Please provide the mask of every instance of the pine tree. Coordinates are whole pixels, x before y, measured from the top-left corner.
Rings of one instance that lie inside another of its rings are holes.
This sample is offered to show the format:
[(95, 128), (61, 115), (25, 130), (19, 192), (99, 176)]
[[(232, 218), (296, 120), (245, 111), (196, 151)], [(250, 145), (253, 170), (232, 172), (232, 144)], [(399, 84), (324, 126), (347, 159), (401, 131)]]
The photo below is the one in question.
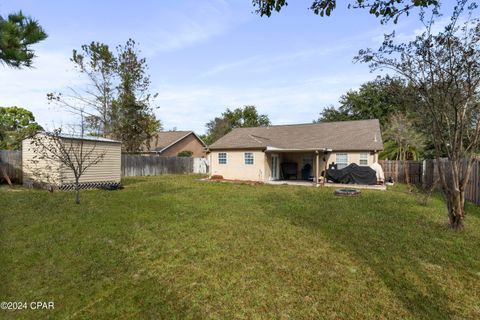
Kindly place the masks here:
[(36, 56), (31, 46), (47, 38), (47, 35), (43, 29), (36, 20), (26, 16), (21, 12), (9, 14), (6, 19), (0, 16), (0, 62), (8, 66), (16, 68), (31, 67), (33, 58)]

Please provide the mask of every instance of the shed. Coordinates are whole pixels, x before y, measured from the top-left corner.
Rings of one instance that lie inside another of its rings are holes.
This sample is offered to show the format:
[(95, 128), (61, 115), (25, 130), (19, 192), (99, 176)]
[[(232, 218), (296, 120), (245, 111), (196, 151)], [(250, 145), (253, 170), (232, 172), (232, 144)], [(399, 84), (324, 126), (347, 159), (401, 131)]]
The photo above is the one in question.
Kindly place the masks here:
[[(118, 184), (121, 179), (121, 142), (105, 138), (85, 136), (82, 137), (62, 134), (57, 136), (60, 142), (65, 145), (73, 157), (75, 152), (78, 152), (78, 149), (81, 145), (83, 152), (90, 152), (91, 159), (103, 155), (99, 162), (86, 169), (80, 179), (81, 189), (93, 188)], [(68, 189), (73, 187), (75, 180), (73, 172), (58, 160), (53, 160), (40, 157), (40, 148), (33, 143), (35, 139), (24, 139), (22, 143), (22, 160), (23, 184), (29, 186)], [(40, 133), (34, 138), (41, 138), (43, 144), (55, 143), (51, 135)]]

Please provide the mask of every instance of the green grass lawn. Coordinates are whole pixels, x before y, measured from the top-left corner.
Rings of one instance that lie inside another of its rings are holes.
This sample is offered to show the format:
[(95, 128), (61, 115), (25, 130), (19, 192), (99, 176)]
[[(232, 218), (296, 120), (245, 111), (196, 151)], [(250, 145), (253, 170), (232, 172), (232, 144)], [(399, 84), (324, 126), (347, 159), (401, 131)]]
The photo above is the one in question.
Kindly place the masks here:
[(402, 318), (407, 319), (480, 319), (480, 209), (470, 204), (467, 209), (466, 230), (458, 233), (448, 230), (446, 210), (440, 197), (432, 198), (426, 206), (420, 205), (416, 196), (408, 193), (404, 187), (397, 186), (387, 191), (363, 191), (361, 197), (349, 198), (333, 196), (333, 189), (284, 186), (250, 185), (198, 181), (196, 176), (164, 176), (126, 179), (124, 191), (82, 191), (82, 205), (75, 205), (73, 193), (0, 189), (0, 301), (55, 301), (54, 311), (0, 311), (1, 319), (132, 319), (136, 318), (159, 319), (207, 318), (330, 319)]

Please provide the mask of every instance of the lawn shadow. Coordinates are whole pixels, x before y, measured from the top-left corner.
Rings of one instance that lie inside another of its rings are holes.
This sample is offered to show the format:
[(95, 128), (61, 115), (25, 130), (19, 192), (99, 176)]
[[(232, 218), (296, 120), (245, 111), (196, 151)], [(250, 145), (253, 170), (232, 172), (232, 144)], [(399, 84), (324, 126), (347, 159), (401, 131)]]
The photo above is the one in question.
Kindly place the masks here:
[(121, 181), (122, 185), (127, 186), (131, 186), (143, 183), (147, 183), (152, 178), (149, 176), (138, 176), (134, 177), (122, 177)]
[[(323, 201), (319, 201), (312, 206), (310, 202), (289, 213), (282, 212), (282, 207), (292, 207), (292, 203), (301, 203), (298, 198), (306, 198), (305, 194), (312, 196), (312, 192), (294, 191), (289, 198), (284, 195), (276, 197), (272, 208), (272, 193), (259, 201), (270, 203), (270, 214), (282, 217), (294, 225), (309, 229), (313, 232), (319, 232), (329, 240), (333, 247), (345, 252), (355, 260), (371, 269), (398, 300), (411, 314), (420, 319), (445, 319), (454, 316), (455, 312), (449, 308), (449, 299), (440, 285), (425, 271), (422, 261), (435, 261), (437, 257), (428, 250), (431, 244), (423, 246), (428, 235), (423, 234), (412, 237), (412, 228), (408, 228), (408, 223), (416, 223), (419, 217), (414, 217), (411, 221), (394, 224), (391, 219), (386, 222), (380, 219), (382, 207), (370, 203), (368, 207), (375, 211), (358, 214), (363, 208), (361, 204), (362, 198), (343, 200), (350, 203), (351, 208), (342, 212), (342, 208), (338, 211), (331, 213), (329, 211), (337, 200), (336, 196), (328, 196), (323, 200), (329, 204), (322, 205)], [(438, 230), (439, 226), (434, 221), (423, 221), (423, 228)], [(396, 215), (401, 219), (401, 214)]]
[[(93, 296), (91, 301), (87, 301), (84, 307), (63, 316), (68, 319), (78, 319), (107, 318), (112, 319), (121, 318), (154, 319), (183, 319), (188, 318), (203, 319), (205, 318), (199, 309), (195, 304), (180, 297), (163, 283), (154, 278), (140, 278), (136, 280), (132, 278), (116, 287), (110, 288), (110, 292), (106, 291), (97, 296)], [(114, 301), (122, 301), (122, 305), (119, 307)], [(99, 308), (100, 304), (104, 307)], [(109, 306), (117, 306), (114, 308)]]

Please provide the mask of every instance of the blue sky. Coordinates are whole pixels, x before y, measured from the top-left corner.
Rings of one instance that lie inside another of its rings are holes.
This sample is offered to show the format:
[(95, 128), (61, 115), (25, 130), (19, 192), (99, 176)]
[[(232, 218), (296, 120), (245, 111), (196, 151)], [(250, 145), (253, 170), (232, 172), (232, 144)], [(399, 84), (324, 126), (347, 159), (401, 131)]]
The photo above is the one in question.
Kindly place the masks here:
[(375, 78), (366, 65), (352, 64), (352, 59), (361, 48), (378, 47), (384, 33), (395, 28), (400, 37), (410, 37), (421, 28), (417, 16), (404, 17), (397, 25), (390, 23), (385, 26), (364, 11), (350, 10), (340, 4), (331, 17), (322, 18), (307, 10), (309, 1), (295, 0), (281, 13), (268, 18), (254, 14), (251, 0), (119, 1), (76, 1), (0, 0), (0, 14), (21, 10), (37, 19), (49, 34), (49, 39), (35, 46), (38, 57), (34, 63), (36, 69), (14, 70), (0, 65), (0, 106), (17, 105), (32, 110), (40, 123), (49, 128), (68, 125), (78, 120), (74, 116), (46, 103), (46, 92), (65, 91), (69, 87), (81, 87), (86, 81), (73, 71), (69, 60), (72, 50), (92, 41), (100, 41), (113, 46), (123, 43), (129, 38), (135, 39), (148, 62), (152, 83), (151, 90), (158, 93), (156, 114), (162, 121), (165, 129), (194, 130), (198, 133), (204, 133), (206, 122), (219, 115), (228, 107), (232, 108), (255, 104), (260, 112), (268, 114), (274, 124), (312, 122), (326, 105), (336, 104), (340, 95), (350, 89), (357, 89), (361, 83)]

